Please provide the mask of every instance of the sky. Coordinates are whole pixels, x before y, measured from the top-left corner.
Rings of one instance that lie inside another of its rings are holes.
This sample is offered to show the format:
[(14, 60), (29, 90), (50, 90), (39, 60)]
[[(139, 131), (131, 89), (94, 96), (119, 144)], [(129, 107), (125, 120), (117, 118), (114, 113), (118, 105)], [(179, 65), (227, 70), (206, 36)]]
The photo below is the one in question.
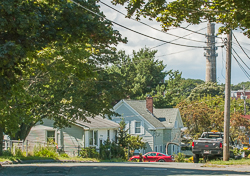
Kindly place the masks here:
[[(205, 50), (202, 48), (196, 48), (179, 46), (171, 44), (165, 44), (159, 47), (156, 46), (164, 43), (147, 37), (146, 37), (114, 24), (113, 28), (121, 33), (122, 37), (127, 37), (128, 41), (127, 44), (119, 43), (116, 50), (125, 50), (127, 55), (132, 54), (133, 50), (138, 51), (142, 48), (150, 48), (155, 47), (153, 50), (158, 50), (155, 59), (161, 60), (167, 65), (166, 70), (179, 70), (182, 74), (182, 78), (200, 79), (205, 81), (206, 67), (206, 59), (204, 56)], [(106, 6), (100, 3), (98, 3), (101, 9), (108, 19), (126, 27), (152, 37), (166, 41), (170, 41), (178, 38), (153, 29), (131, 19), (125, 18), (125, 16)], [(246, 55), (250, 56), (250, 40), (239, 30), (234, 30), (233, 32), (240, 44), (243, 48), (247, 55), (241, 49), (234, 38), (232, 46), (237, 53), (244, 62), (243, 64), (238, 57), (237, 58), (249, 75), (250, 71), (244, 64), (244, 63), (250, 68), (250, 60)], [(181, 44), (196, 46), (206, 46), (206, 39), (205, 35), (202, 35), (179, 28), (171, 28), (168, 33), (180, 36), (189, 35), (185, 38), (200, 41), (196, 42), (183, 39), (179, 39), (173, 42)], [(225, 83), (225, 67), (226, 53), (225, 48), (219, 47), (223, 44), (221, 39), (216, 39), (216, 46), (219, 46), (217, 51), (218, 55), (216, 63), (217, 77), (218, 84)], [(242, 82), (250, 81), (248, 77), (244, 73), (233, 57), (232, 58), (231, 79), (231, 83), (235, 85)], [(207, 24), (205, 21), (204, 23), (197, 25), (182, 24), (182, 27), (195, 31), (205, 34), (207, 33)], [(151, 21), (142, 17), (140, 21), (160, 30), (161, 30), (161, 24), (155, 21)], [(125, 14), (126, 14), (126, 10), (124, 6), (119, 5), (115, 6), (110, 3), (111, 0), (101, 0), (105, 3)], [(216, 34), (220, 25), (216, 23)], [(226, 35), (219, 35), (219, 37), (226, 38)]]

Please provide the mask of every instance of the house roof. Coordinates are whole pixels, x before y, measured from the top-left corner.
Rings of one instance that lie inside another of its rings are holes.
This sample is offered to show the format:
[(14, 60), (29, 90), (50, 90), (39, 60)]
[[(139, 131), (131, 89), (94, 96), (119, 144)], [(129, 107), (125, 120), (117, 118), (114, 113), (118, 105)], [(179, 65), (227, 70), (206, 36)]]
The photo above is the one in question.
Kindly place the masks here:
[[(156, 108), (153, 108), (153, 115), (146, 107), (146, 100), (122, 100), (125, 102), (133, 109), (143, 117), (156, 128), (173, 128), (175, 124), (175, 123), (179, 110), (178, 108), (164, 108), (160, 109)], [(181, 122), (180, 126), (183, 127), (183, 125)]]
[(174, 127), (178, 112), (178, 108), (166, 108), (162, 109), (154, 109), (153, 112), (154, 114), (163, 125), (167, 128), (172, 128)]
[(246, 119), (250, 120), (250, 115), (242, 115), (242, 117), (246, 118)]
[[(147, 110), (146, 105), (146, 100), (122, 100), (125, 102), (133, 109), (143, 117), (151, 124), (156, 128), (165, 128), (165, 127), (159, 120), (156, 116), (154, 116), (151, 112)], [(154, 110), (153, 113), (155, 110), (154, 108)]]
[(91, 122), (92, 123), (81, 121), (83, 120), (77, 120), (76, 123), (86, 127), (90, 129), (90, 130), (93, 129), (101, 129), (114, 128), (118, 128), (120, 127), (119, 124), (106, 118), (104, 118), (100, 116), (95, 116), (94, 118), (88, 117), (86, 117), (87, 120)]

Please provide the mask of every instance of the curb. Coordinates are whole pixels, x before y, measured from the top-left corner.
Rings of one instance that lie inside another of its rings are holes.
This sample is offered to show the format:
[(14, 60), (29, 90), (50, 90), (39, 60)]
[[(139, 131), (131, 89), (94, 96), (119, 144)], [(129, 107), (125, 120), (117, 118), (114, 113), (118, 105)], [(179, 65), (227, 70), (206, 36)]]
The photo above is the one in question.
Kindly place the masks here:
[(15, 161), (5, 161), (1, 163), (0, 164), (0, 170), (3, 165), (19, 164), (27, 164), (42, 163), (93, 163), (97, 161), (84, 161), (68, 160), (19, 160)]

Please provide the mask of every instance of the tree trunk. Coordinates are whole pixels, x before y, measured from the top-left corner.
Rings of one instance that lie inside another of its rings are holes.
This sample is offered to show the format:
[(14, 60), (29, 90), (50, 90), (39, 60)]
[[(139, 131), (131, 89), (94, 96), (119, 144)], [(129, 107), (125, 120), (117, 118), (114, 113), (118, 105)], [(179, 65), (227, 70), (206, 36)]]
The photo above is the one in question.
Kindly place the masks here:
[(15, 134), (14, 139), (17, 140), (25, 140), (29, 133), (31, 129), (34, 125), (34, 123), (24, 124), (23, 122), (20, 127), (20, 130)]
[(3, 154), (3, 136), (4, 138), (3, 133), (3, 129), (1, 125), (0, 126), (0, 156), (4, 155)]

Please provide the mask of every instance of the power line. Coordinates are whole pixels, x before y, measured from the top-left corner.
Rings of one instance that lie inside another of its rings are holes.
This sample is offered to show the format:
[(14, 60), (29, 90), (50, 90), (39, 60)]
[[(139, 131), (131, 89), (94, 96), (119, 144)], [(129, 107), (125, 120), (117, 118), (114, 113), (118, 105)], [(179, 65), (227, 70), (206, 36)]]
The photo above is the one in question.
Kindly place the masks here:
[(238, 41), (233, 32), (233, 36), (236, 41), (242, 50), (249, 59), (250, 59), (250, 58), (244, 50)]
[(246, 67), (250, 70), (250, 69), (247, 65), (241, 58), (238, 54), (234, 49), (235, 48), (232, 48), (234, 52), (242, 62)]
[[(183, 36), (172, 40), (169, 42), (171, 42), (175, 41), (179, 39), (187, 36), (192, 34), (194, 33), (190, 33), (188, 34)], [(151, 49), (156, 48), (160, 46), (164, 45), (167, 43), (163, 43), (154, 47), (149, 48)], [(204, 27), (204, 28), (197, 30), (199, 31), (207, 28), (208, 27)], [(203, 41), (203, 43), (204, 43), (204, 42)]]
[(250, 76), (242, 66), (233, 54), (232, 55), (241, 69), (248, 79), (250, 80)]
[(189, 48), (188, 50), (184, 50), (180, 51), (167, 54), (158, 56), (155, 57), (159, 58), (157, 57), (163, 57), (164, 56), (176, 54), (188, 51), (194, 50), (196, 49), (192, 49), (190, 50)]
[[(137, 20), (133, 18), (128, 18), (131, 19), (137, 22), (147, 26), (155, 30), (163, 33), (169, 35), (176, 37), (179, 39), (191, 40), (190, 41), (205, 43), (203, 42), (205, 41), (201, 41), (192, 39), (184, 38), (185, 36), (182, 37), (169, 33), (166, 32), (153, 27), (143, 22)], [(108, 7), (121, 14), (125, 16), (126, 18), (126, 14), (125, 14), (114, 8), (101, 1), (99, 1), (99, 2)]]
[(140, 35), (156, 40), (167, 43), (179, 46), (194, 48), (208, 48), (204, 46), (197, 46), (187, 45), (175, 43), (167, 41), (153, 37), (143, 34), (137, 31), (131, 29), (120, 24), (108, 19), (105, 17), (104, 17), (97, 13), (92, 11), (78, 3), (72, 0), (70, 0), (71, 2), (84, 9), (98, 16), (111, 22), (121, 27), (131, 31)]

